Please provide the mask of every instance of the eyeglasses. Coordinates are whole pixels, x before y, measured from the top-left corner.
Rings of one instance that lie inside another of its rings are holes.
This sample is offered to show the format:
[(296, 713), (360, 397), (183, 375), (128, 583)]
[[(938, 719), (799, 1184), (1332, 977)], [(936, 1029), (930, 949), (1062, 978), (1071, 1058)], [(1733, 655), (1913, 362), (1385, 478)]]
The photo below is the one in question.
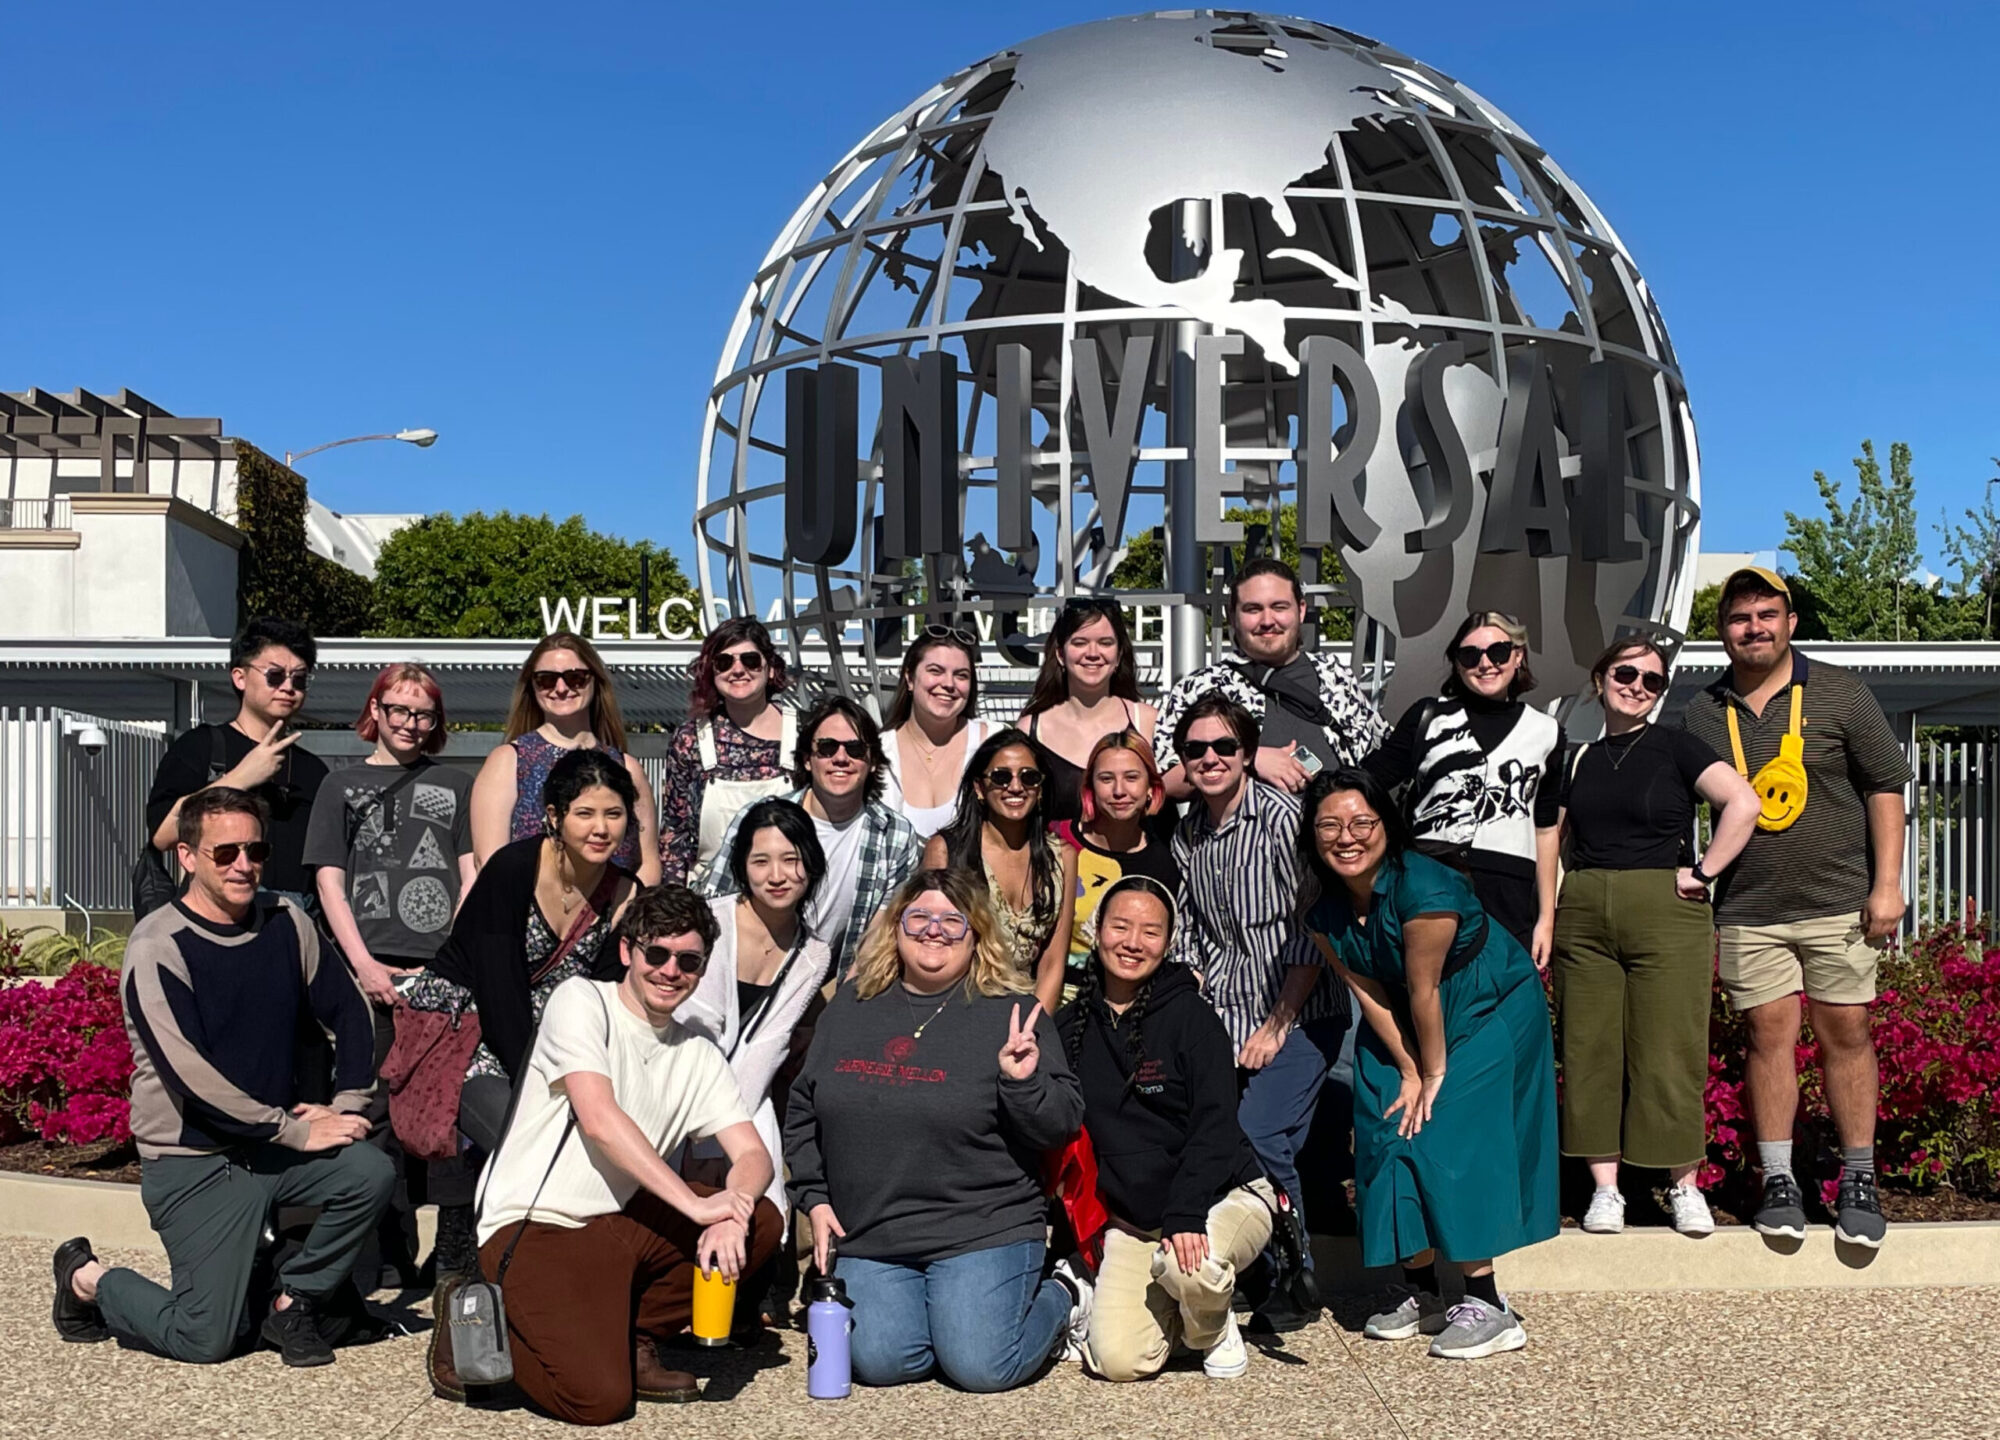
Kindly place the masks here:
[(1648, 694), (1657, 696), (1663, 692), (1667, 683), (1665, 675), (1658, 671), (1642, 670), (1635, 665), (1627, 663), (1612, 668), (1609, 672), (1609, 678), (1619, 684), (1628, 686), (1636, 682), (1642, 683)]
[(701, 975), (708, 962), (708, 954), (698, 950), (672, 950), (662, 946), (646, 946), (641, 952), (641, 957), (648, 968), (659, 969), (664, 968), (671, 962), (681, 974), (692, 977)]
[(246, 858), (252, 865), (261, 865), (269, 858), (272, 847), (269, 842), (260, 840), (251, 842), (223, 842), (205, 851), (197, 849), (197, 853), (202, 854), (209, 858), (219, 867), (226, 869), (233, 867), (239, 857)]
[(868, 759), (869, 749), (866, 741), (859, 739), (841, 740), (830, 737), (822, 737), (814, 740), (812, 753), (819, 759), (831, 759), (838, 753), (844, 752), (851, 760), (864, 761)]
[(311, 670), (305, 667), (289, 670), (282, 667), (253, 667), (255, 673), (261, 676), (267, 686), (273, 690), (285, 689), (288, 681), (295, 690), (305, 691), (311, 683)]
[(912, 908), (904, 912), (900, 922), (903, 933), (913, 938), (923, 938), (934, 930), (947, 941), (956, 941), (965, 937), (969, 930), (969, 919), (956, 911), (938, 913)]
[(1371, 838), (1381, 826), (1382, 822), (1378, 816), (1360, 816), (1346, 822), (1333, 818), (1315, 822), (1315, 833), (1322, 838), (1337, 840), (1344, 834), (1358, 841), (1364, 842)]
[(439, 713), (435, 710), (417, 709), (399, 704), (377, 701), (378, 707), (391, 725), (409, 725), (420, 730), (429, 730), (435, 727), (439, 720)]
[(534, 687), (544, 693), (554, 692), (560, 684), (573, 692), (581, 692), (589, 688), (594, 682), (593, 672), (586, 668), (574, 668), (565, 670), (535, 670), (532, 676)]
[(1197, 761), (1205, 757), (1212, 749), (1217, 757), (1227, 759), (1238, 755), (1242, 749), (1242, 742), (1234, 737), (1225, 737), (1212, 741), (1188, 740), (1179, 747), (1181, 755), (1185, 761)]
[(1484, 647), (1472, 645), (1462, 645), (1453, 652), (1453, 660), (1460, 669), (1470, 670), (1477, 667), (1482, 656), (1494, 666), (1504, 665), (1513, 655), (1518, 646), (1515, 641), (1507, 640), (1492, 643)]
[(1038, 790), (1042, 785), (1044, 776), (1038, 769), (1031, 767), (1022, 767), (1018, 770), (1007, 767), (996, 767), (986, 772), (984, 779), (989, 786), (1001, 789), (1012, 788), (1017, 781), (1024, 791)]
[(968, 654), (977, 654), (981, 641), (975, 631), (960, 627), (931, 624), (924, 626), (923, 637), (950, 641), (965, 649)]
[(739, 663), (747, 674), (754, 674), (764, 670), (765, 658), (760, 651), (752, 649), (744, 652), (726, 652), (716, 655), (713, 662), (714, 673), (719, 676), (732, 672)]

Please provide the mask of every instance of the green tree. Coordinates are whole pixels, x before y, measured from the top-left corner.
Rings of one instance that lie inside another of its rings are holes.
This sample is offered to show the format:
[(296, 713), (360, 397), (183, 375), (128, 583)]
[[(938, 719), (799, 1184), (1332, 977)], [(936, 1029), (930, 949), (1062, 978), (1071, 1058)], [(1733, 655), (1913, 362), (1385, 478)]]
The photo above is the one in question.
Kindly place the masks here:
[[(1977, 637), (1994, 638), (1994, 596), (2000, 585), (2000, 512), (1996, 512), (1992, 487), (2000, 482), (2000, 477), (1987, 481), (1981, 509), (1964, 511), (1967, 524), (1939, 526), (1945, 555), (1959, 572), (1952, 584), (1952, 598), (1964, 605), (1970, 618), (1978, 619)], [(2000, 468), (2000, 457), (1994, 457), (1994, 465)]]
[[(1112, 572), (1111, 581), (1115, 588), (1129, 590), (1157, 590), (1165, 588), (1165, 548), (1158, 528), (1139, 533), (1129, 541), (1126, 556)], [(1277, 510), (1276, 536), (1278, 557), (1296, 569), (1302, 559), (1297, 541), (1297, 505), (1286, 502)], [(1327, 609), (1321, 613), (1320, 632), (1323, 639), (1344, 640), (1353, 638), (1353, 612), (1346, 609)], [(1225, 519), (1246, 525), (1270, 523), (1270, 512), (1237, 505), (1226, 510)], [(1345, 578), (1336, 551), (1322, 551), (1322, 563), (1328, 570), (1320, 578), (1323, 583), (1337, 583)], [(1232, 566), (1243, 564), (1244, 544), (1231, 545)]]
[(1891, 443), (1889, 480), (1885, 483), (1871, 440), (1862, 441), (1862, 454), (1854, 459), (1859, 490), (1851, 504), (1843, 504), (1842, 486), (1819, 471), (1813, 476), (1826, 511), (1825, 517), (1803, 517), (1787, 510), (1787, 537), (1783, 548), (1796, 558), (1798, 574), (1815, 597), (1831, 639), (1917, 639), (1909, 615), (1911, 593), (1923, 590), (1913, 578), (1922, 557), (1918, 549), (1915, 490), (1910, 447), (1904, 442)]
[(547, 517), (503, 513), (433, 514), (393, 534), (384, 544), (376, 568), (375, 596), (381, 636), (534, 637), (544, 633), (543, 601), (576, 603), (597, 596), (637, 597), (641, 554), (651, 553), (651, 603), (655, 610), (672, 595), (695, 602), (694, 591), (671, 554), (647, 541), (633, 542), (589, 529), (579, 514), (559, 523)]

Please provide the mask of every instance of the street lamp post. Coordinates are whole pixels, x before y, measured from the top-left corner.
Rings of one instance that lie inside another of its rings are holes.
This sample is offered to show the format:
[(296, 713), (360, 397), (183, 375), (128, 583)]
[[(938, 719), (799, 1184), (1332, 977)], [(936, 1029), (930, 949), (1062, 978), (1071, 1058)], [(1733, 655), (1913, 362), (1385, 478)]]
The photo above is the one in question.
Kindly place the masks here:
[(297, 452), (286, 451), (285, 464), (290, 467), (303, 458), (339, 446), (372, 441), (392, 440), (412, 444), (420, 448), (426, 448), (436, 443), (438, 435), (434, 429), (418, 428), (389, 433), (357, 436), (326, 443)]

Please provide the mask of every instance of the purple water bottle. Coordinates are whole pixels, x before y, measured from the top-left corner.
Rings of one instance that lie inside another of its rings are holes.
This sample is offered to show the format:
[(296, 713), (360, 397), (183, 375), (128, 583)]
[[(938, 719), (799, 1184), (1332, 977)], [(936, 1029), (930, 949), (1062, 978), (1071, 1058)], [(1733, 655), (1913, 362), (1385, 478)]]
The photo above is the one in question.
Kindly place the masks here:
[(815, 1399), (841, 1399), (851, 1394), (851, 1363), (850, 1334), (853, 1327), (852, 1303), (847, 1297), (843, 1280), (824, 1275), (813, 1280), (810, 1290), (811, 1302), (807, 1311), (808, 1351), (808, 1397)]

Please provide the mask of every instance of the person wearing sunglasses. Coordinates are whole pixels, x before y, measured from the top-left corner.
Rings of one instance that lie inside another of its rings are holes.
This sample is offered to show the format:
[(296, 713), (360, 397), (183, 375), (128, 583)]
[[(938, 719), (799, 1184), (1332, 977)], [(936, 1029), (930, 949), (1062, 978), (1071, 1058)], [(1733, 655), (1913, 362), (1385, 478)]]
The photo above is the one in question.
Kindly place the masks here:
[[(422, 1110), (456, 1117), (450, 1150), (462, 1153), (472, 1174), (499, 1143), (509, 1100), (544, 1009), (557, 987), (575, 975), (605, 980), (617, 975), (617, 951), (609, 942), (618, 919), (639, 889), (637, 878), (617, 864), (639, 796), (621, 760), (594, 748), (579, 748), (557, 759), (543, 786), (543, 829), (539, 835), (502, 846), (479, 871), (446, 938), (421, 975), (402, 988), (396, 1018), (396, 1039), (384, 1067), (391, 1076), (408, 1075), (401, 1088), (415, 1100), (414, 1085), (426, 1090)], [(440, 1200), (436, 1249), (438, 1313), (473, 1265), (471, 1197)], [(418, 1072), (415, 1068), (433, 1045), (454, 1063)], [(405, 1119), (392, 1115), (401, 1134)], [(450, 1040), (439, 1033), (448, 1021)]]
[(997, 926), (1021, 973), (1049, 1014), (1060, 1005), (1076, 886), (1077, 852), (1051, 835), (1047, 815), (1047, 761), (1040, 748), (1018, 729), (1000, 729), (977, 748), (967, 766), (953, 822), (927, 842), (922, 863), (928, 868), (958, 868), (979, 878), (987, 888)]
[[(393, 1043), (396, 986), (417, 976), (444, 941), (459, 902), (475, 876), (469, 813), (471, 775), (430, 758), (444, 747), (447, 732), (442, 691), (434, 675), (418, 664), (386, 665), (377, 675), (353, 729), (375, 749), (365, 761), (334, 770), (322, 787), (307, 834), (305, 861), (312, 867), (324, 921), (375, 1010), (377, 1069)], [(380, 1259), (401, 1286), (417, 1284), (415, 1207), (470, 1199), (465, 1179), (450, 1160), (433, 1169), (403, 1150), (388, 1123), (388, 1094), (380, 1088), (369, 1111), (373, 1139), (397, 1164), (403, 1183), (380, 1240)], [(428, 1184), (435, 1177), (441, 1188), (433, 1195)]]
[[(56, 1250), (55, 1326), (69, 1342), (122, 1339), (181, 1361), (213, 1364), (237, 1352), (240, 1327), (296, 1367), (332, 1363), (334, 1346), (368, 1321), (348, 1277), (390, 1200), (397, 1176), (393, 1162), (366, 1141), (373, 1047), (368, 1005), (347, 968), (319, 945), (316, 927), (296, 904), (263, 891), (261, 874), (272, 856), (261, 798), (233, 787), (211, 785), (179, 805), (178, 858), (189, 879), (184, 896), (138, 921), (128, 941), (120, 984), (132, 1049), (130, 1128), (141, 1157), (143, 1200), (171, 1267), (171, 1290), (126, 1268), (106, 1269), (83, 1236)], [(276, 1301), (251, 1286), (267, 1223), (278, 1205), (318, 1207), (304, 1245), (278, 1264)], [(335, 1092), (327, 1105), (299, 1103), (297, 1036), (306, 1025), (332, 1035)]]
[(853, 1307), (852, 1368), (860, 1384), (885, 1387), (937, 1376), (967, 1391), (1001, 1392), (1033, 1380), (1056, 1353), (1082, 1341), (1088, 1289), (1065, 1260), (1045, 1279), (1047, 1205), (1039, 1175), (1041, 1152), (1066, 1144), (1081, 1126), (1084, 1103), (1051, 1020), (1033, 1000), (993, 916), (985, 888), (966, 870), (926, 869), (906, 881), (861, 944), (852, 972), (822, 1016), (789, 1100), (784, 1143), (793, 1202), (810, 1219), (816, 1267), (842, 1280)]
[[(676, 1015), (679, 1024), (711, 1039), (727, 1058), (758, 1133), (780, 1174), (784, 1171), (776, 1079), (811, 1036), (809, 1012), (831, 968), (831, 952), (804, 919), (827, 871), (812, 817), (790, 800), (770, 798), (748, 806), (726, 859), (735, 892), (709, 900), (719, 930), (696, 992)], [(739, 1292), (737, 1328), (779, 1324), (788, 1317), (787, 1302), (796, 1281), (796, 1268), (783, 1253)], [(675, 1161), (683, 1176), (715, 1183), (723, 1163), (722, 1152), (711, 1143), (688, 1147)], [(787, 1208), (782, 1184), (775, 1181), (766, 1195), (782, 1215)]]
[(600, 749), (627, 770), (636, 792), (635, 813), (613, 861), (648, 885), (660, 882), (661, 860), (656, 828), (659, 813), (641, 763), (624, 752), (627, 737), (610, 675), (592, 644), (571, 632), (554, 632), (532, 647), (517, 677), (501, 743), (490, 754), (475, 780), (472, 801), (472, 831), (476, 858), (482, 866), (505, 844), (540, 836), (543, 828), (542, 788), (553, 766), (565, 753), (586, 749)]
[[(801, 807), (812, 821), (825, 861), (825, 875), (803, 917), (811, 932), (826, 944), (835, 970), (841, 967), (893, 890), (917, 865), (922, 848), (907, 817), (882, 801), (886, 768), (879, 731), (871, 717), (851, 700), (835, 694), (819, 702), (800, 719), (795, 779), (799, 787), (784, 798)], [(698, 869), (692, 887), (711, 897), (739, 893), (739, 885), (728, 864), (714, 862)], [(718, 862), (731, 855), (747, 811), (731, 819), (718, 851)]]
[[(1753, 788), (1703, 742), (1681, 729), (1649, 723), (1668, 685), (1669, 656), (1655, 640), (1642, 637), (1616, 641), (1598, 657), (1589, 675), (1605, 719), (1603, 739), (1583, 746), (1564, 768), (1561, 818), (1568, 852), (1554, 927), (1554, 986), (1561, 1026), (1564, 1085), (1562, 1151), (1588, 1160), (1595, 1188), (1581, 1224), (1591, 1234), (1622, 1231), (1626, 1204), (1618, 1184), (1620, 1162), (1669, 1172), (1668, 1204), (1676, 1231), (1696, 1238), (1712, 1233), (1714, 1221), (1694, 1177), (1707, 1152), (1704, 1115), (1715, 938), (1708, 886), (1736, 860), (1754, 829), (1760, 803)], [(1691, 849), (1698, 806), (1705, 801), (1715, 814), (1712, 838), (1698, 860)]]
[(251, 620), (231, 642), (229, 675), (240, 699), (236, 715), (225, 724), (197, 724), (176, 738), (160, 760), (146, 804), (154, 848), (166, 854), (178, 843), (178, 808), (186, 798), (213, 784), (255, 793), (268, 809), (271, 855), (262, 872), (263, 884), (271, 891), (291, 898), (313, 915), (319, 908), (311, 873), (304, 856), (314, 802), (329, 770), (323, 761), (300, 744), (299, 721), (304, 711), (316, 661), (316, 644), (306, 628), (291, 621), (266, 617)]
[(1121, 607), (1113, 599), (1087, 598), (1070, 600), (1058, 614), (1045, 643), (1043, 660), (1031, 696), (1016, 724), (1043, 750), (1047, 775), (1045, 809), (1049, 824), (1080, 819), (1088, 758), (1097, 741), (1106, 734), (1129, 731), (1152, 743), (1158, 722), (1158, 711), (1139, 697), (1135, 651)]
[(971, 754), (995, 728), (990, 722), (977, 718), (978, 694), (976, 636), (945, 627), (928, 627), (906, 653), (882, 738), (887, 763), (886, 802), (906, 815), (921, 841), (939, 832), (956, 814), (961, 784)]
[(665, 883), (684, 884), (690, 874), (714, 861), (731, 818), (757, 800), (785, 793), (792, 787), (788, 767), (797, 743), (797, 714), (775, 700), (789, 687), (788, 671), (762, 622), (744, 615), (725, 621), (708, 634), (694, 663), (689, 717), (670, 741), (661, 788), (659, 838), (661, 878)]
[[(708, 904), (681, 886), (659, 886), (639, 894), (617, 926), (616, 969), (610, 976), (569, 978), (550, 996), (528, 1056), (516, 1111), (481, 1185), (478, 1237), (484, 1274), (503, 1282), (515, 1386), (540, 1411), (571, 1424), (606, 1425), (631, 1416), (636, 1402), (686, 1402), (700, 1398), (696, 1376), (664, 1367), (656, 1344), (675, 1341), (691, 1320), (696, 1267), (735, 1280), (766, 1262), (782, 1240), (784, 1222), (764, 1194), (776, 1170), (720, 1049), (678, 1021), (706, 971), (718, 932)], [(691, 1141), (712, 1140), (723, 1158), (717, 1185), (686, 1180), (664, 1159)], [(433, 1388), (463, 1399), (448, 1341), (431, 1347)]]
[(1445, 651), (1450, 666), (1438, 692), (1410, 706), (1383, 745), (1361, 762), (1387, 789), (1402, 789), (1405, 811), (1420, 851), (1467, 873), (1488, 917), (1504, 925), (1545, 970), (1551, 952), (1558, 864), (1557, 816), (1562, 729), (1556, 720), (1519, 699), (1536, 685), (1528, 660), (1529, 632), (1514, 617), (1493, 611), (1473, 611), (1458, 625)]
[(1229, 594), (1231, 635), (1239, 658), (1214, 663), (1178, 681), (1162, 700), (1156, 749), (1170, 800), (1187, 801), (1195, 790), (1172, 741), (1186, 708), (1206, 693), (1218, 692), (1258, 720), (1260, 744), (1249, 768), (1258, 779), (1296, 795), (1318, 769), (1357, 762), (1379, 744), (1388, 727), (1349, 669), (1327, 648), (1309, 649), (1304, 645), (1305, 591), (1294, 568), (1276, 557), (1266, 556), (1245, 563), (1232, 577)]
[[(1350, 1006), (1301, 928), (1297, 918), (1299, 800), (1283, 788), (1255, 778), (1248, 768), (1261, 743), (1257, 718), (1224, 694), (1211, 691), (1181, 713), (1173, 745), (1198, 798), (1174, 832), (1173, 855), (1180, 874), (1175, 958), (1195, 969), (1230, 1038), (1243, 1087), (1237, 1116), (1268, 1177), (1304, 1216), (1299, 1157), (1329, 1080), (1341, 1105), (1346, 1097), (1336, 1070), (1349, 1024)], [(1257, 1311), (1263, 1325), (1280, 1332), (1302, 1328), (1319, 1318), (1309, 1285), (1295, 1284), (1276, 1290)], [(1313, 1270), (1309, 1247), (1301, 1268)]]
[[(1357, 1217), (1363, 1266), (1402, 1268), (1396, 1303), (1365, 1321), (1365, 1337), (1390, 1342), (1429, 1336), (1431, 1357), (1470, 1360), (1519, 1349), (1528, 1342), (1520, 1318), (1497, 1287), (1494, 1257), (1555, 1236), (1560, 1229), (1554, 1064), (1547, 999), (1534, 961), (1509, 931), (1488, 919), (1467, 876), (1417, 850), (1407, 821), (1379, 780), (1359, 767), (1322, 774), (1306, 790), (1296, 842), (1305, 878), (1301, 885), (1302, 929), (1355, 999), (1365, 1020), (1354, 1051), (1352, 1104)], [(1447, 1308), (1440, 1296), (1438, 1261), (1453, 1263), (1463, 1274), (1465, 1298)]]

